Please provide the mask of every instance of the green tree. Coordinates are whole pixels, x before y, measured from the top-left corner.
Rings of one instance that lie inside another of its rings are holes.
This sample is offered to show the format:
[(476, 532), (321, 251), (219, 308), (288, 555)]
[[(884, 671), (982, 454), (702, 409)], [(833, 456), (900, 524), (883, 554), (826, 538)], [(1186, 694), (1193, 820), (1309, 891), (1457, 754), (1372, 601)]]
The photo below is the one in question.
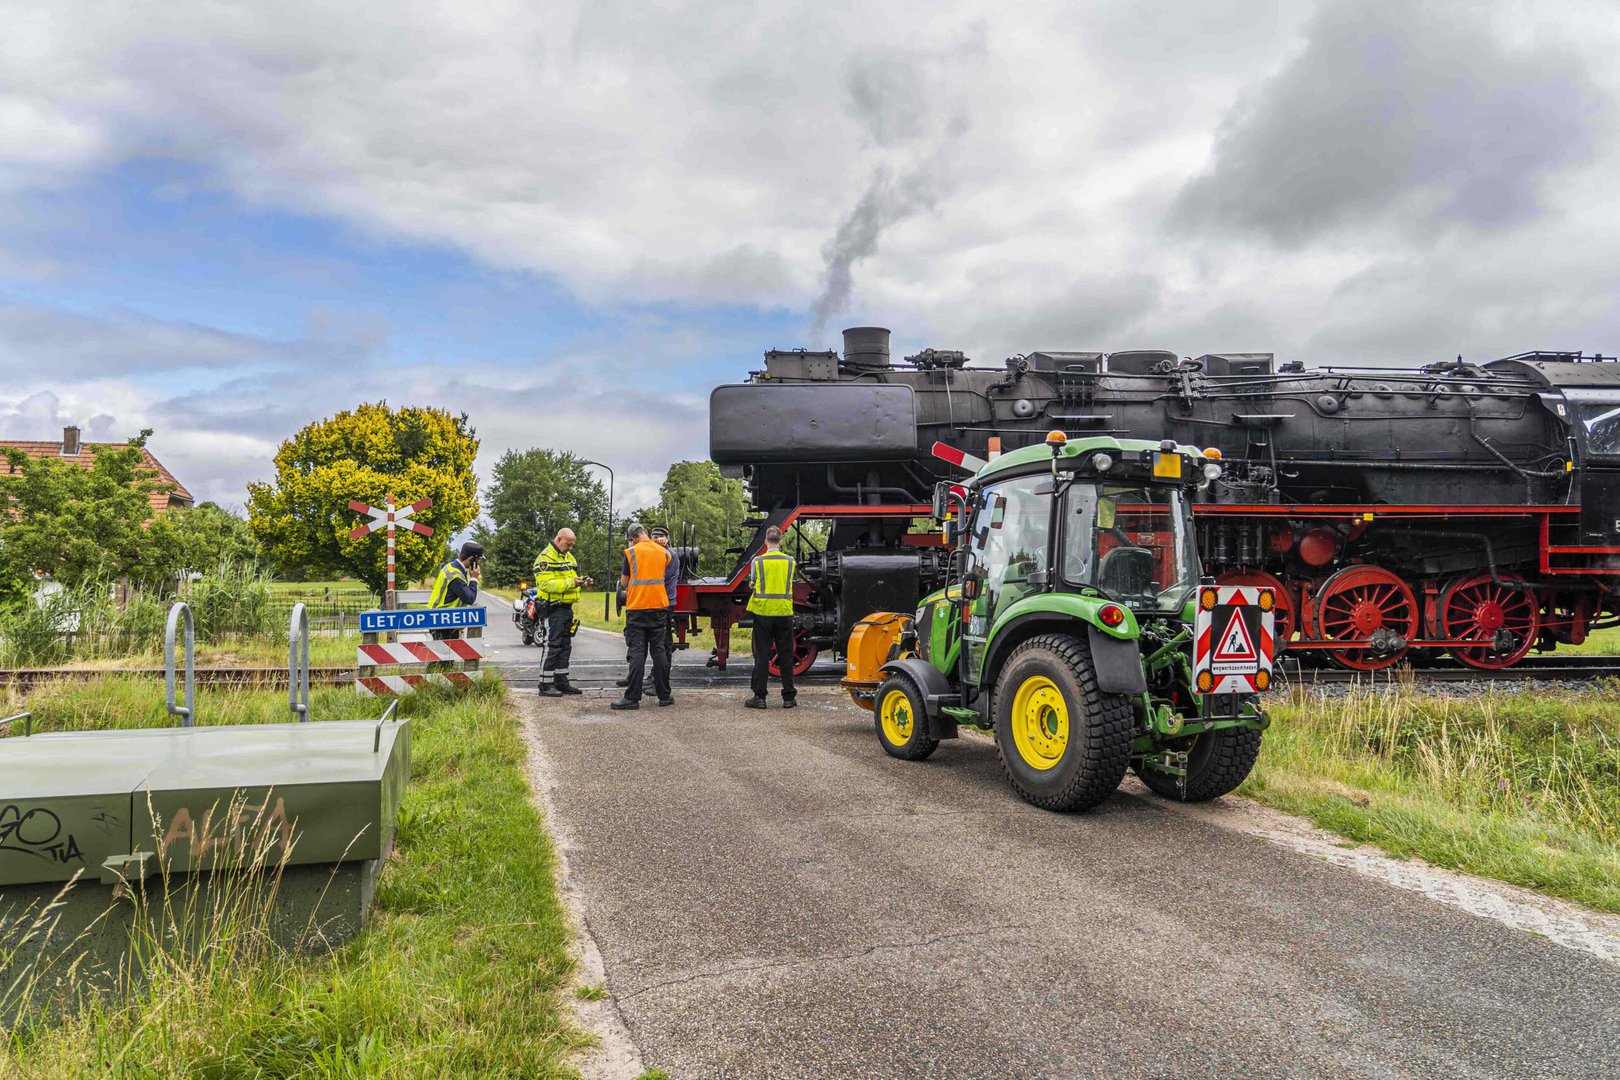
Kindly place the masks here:
[(530, 579), (534, 559), (563, 526), (574, 530), (578, 539), (575, 553), (583, 573), (602, 583), (610, 566), (608, 546), (603, 539), (607, 512), (607, 494), (602, 484), (579, 459), (569, 453), (537, 448), (524, 451), (507, 451), (497, 463), (484, 497), (490, 522), (480, 524), (473, 537), (485, 547), (485, 579), (490, 585), (505, 586)]
[(695, 543), (700, 553), (699, 573), (707, 575), (728, 573), (733, 567), (737, 557), (726, 550), (743, 544), (751, 538), (751, 532), (742, 523), (750, 512), (747, 491), (742, 481), (723, 477), (715, 464), (709, 461), (682, 461), (671, 466), (660, 489), (660, 502), (656, 522), (668, 526), (676, 544)]
[(0, 478), (0, 493), (8, 508), (0, 518), (0, 597), (12, 601), (31, 591), (34, 571), (44, 571), (66, 586), (75, 587), (94, 581), (127, 577), (144, 584), (156, 584), (171, 572), (174, 560), (165, 532), (146, 528), (152, 514), (148, 493), (169, 489), (143, 461), (142, 447), (152, 432), (148, 429), (122, 447), (95, 447), (95, 463), (89, 468), (50, 457), (30, 459), (18, 449), (5, 451), (10, 471)]
[(278, 568), (357, 578), (379, 592), (386, 586), (386, 549), (380, 534), (351, 539), (348, 532), (366, 519), (347, 508), (351, 499), (381, 507), (391, 492), (400, 507), (430, 497), (434, 505), (413, 517), (436, 531), (431, 538), (404, 529), (397, 532), (397, 574), (400, 584), (426, 577), (436, 570), (448, 539), (478, 516), (477, 486), (473, 466), (479, 444), (466, 414), (454, 415), (439, 408), (406, 406), (393, 411), (382, 401), (309, 424), (282, 444), (275, 457), (275, 482), (249, 484), (248, 523), (263, 552)]
[(174, 508), (165, 513), (151, 528), (160, 534), (159, 540), (170, 549), (170, 560), (176, 569), (209, 573), (223, 566), (239, 566), (257, 561), (258, 545), (247, 520), (211, 502), (204, 502), (193, 508)]

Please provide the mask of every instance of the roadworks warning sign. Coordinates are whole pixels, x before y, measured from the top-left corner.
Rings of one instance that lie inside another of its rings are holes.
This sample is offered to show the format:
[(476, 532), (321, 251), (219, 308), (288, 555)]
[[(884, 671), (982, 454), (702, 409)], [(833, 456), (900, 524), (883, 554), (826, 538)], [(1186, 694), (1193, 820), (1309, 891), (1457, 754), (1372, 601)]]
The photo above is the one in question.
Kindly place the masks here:
[(1253, 674), (1259, 670), (1259, 657), (1243, 608), (1234, 607), (1229, 609), (1228, 626), (1219, 639), (1211, 659), (1211, 673), (1217, 676)]

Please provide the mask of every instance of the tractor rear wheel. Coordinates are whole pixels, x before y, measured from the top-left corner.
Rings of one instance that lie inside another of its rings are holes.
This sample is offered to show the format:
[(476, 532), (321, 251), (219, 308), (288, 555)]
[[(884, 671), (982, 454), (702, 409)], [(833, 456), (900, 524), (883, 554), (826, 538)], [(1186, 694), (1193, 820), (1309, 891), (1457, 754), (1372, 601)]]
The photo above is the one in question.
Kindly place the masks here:
[(929, 737), (927, 716), (919, 690), (910, 678), (902, 675), (892, 675), (880, 683), (874, 698), (875, 727), (881, 744), (887, 753), (896, 758), (913, 761), (925, 759), (938, 747), (938, 740)]
[(1087, 642), (1062, 633), (1034, 637), (1014, 649), (997, 677), (994, 701), (996, 740), (1007, 779), (1024, 800), (1048, 810), (1069, 811), (1089, 808), (1105, 800), (1121, 783), (1128, 765), (1133, 736), (1133, 711), (1128, 696), (1100, 692)]
[(1194, 736), (1184, 745), (1172, 747), (1187, 751), (1186, 776), (1179, 777), (1139, 764), (1132, 767), (1142, 782), (1161, 797), (1180, 802), (1203, 802), (1222, 796), (1236, 789), (1249, 774), (1258, 756), (1262, 739), (1262, 731), (1248, 728), (1224, 728)]

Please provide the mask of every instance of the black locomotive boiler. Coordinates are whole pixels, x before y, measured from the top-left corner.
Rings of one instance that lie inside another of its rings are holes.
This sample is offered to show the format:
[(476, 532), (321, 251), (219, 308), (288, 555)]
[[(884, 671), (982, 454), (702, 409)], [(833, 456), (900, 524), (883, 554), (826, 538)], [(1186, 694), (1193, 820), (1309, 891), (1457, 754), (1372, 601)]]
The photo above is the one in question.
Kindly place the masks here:
[(797, 591), (801, 665), (826, 647), (841, 648), (850, 626), (872, 610), (906, 609), (943, 579), (947, 551), (913, 523), (928, 514), (935, 482), (961, 476), (930, 450), (939, 441), (980, 457), (1041, 441), (1047, 431), (1177, 441), (1218, 450), (1226, 469), (1195, 508), (1203, 566), (1225, 584), (1267, 584), (1278, 591), (1279, 634), (1292, 650), (1363, 670), (1446, 653), (1475, 668), (1509, 667), (1535, 648), (1582, 641), (1592, 629), (1620, 622), (1620, 362), (1570, 353), (1528, 353), (1480, 364), (1452, 361), (1413, 367), (1311, 368), (1264, 353), (1215, 353), (1189, 358), (1165, 351), (1035, 352), (1012, 357), (999, 367), (974, 367), (962, 353), (929, 349), (893, 362), (887, 329), (845, 330), (843, 353), (771, 350), (745, 383), (717, 387), (711, 395), (711, 456), (726, 472), (745, 478), (759, 513), (755, 542), (742, 550), (734, 574), (684, 585), (680, 611), (709, 617), (723, 664), (730, 626), (742, 617), (746, 561), (767, 527), (817, 519), (831, 524), (826, 550), (808, 559)]

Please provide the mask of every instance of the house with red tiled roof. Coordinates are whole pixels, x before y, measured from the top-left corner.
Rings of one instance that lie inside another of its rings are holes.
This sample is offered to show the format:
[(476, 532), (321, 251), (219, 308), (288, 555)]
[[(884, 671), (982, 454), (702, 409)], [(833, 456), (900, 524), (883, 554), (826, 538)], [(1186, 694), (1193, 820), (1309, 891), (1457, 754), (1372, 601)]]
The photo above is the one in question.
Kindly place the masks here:
[[(54, 458), (86, 468), (94, 466), (96, 448), (120, 449), (124, 444), (116, 443), (86, 443), (81, 441), (79, 428), (75, 426), (65, 427), (62, 442), (0, 440), (0, 451), (10, 448), (21, 450), (31, 459)], [(154, 514), (173, 508), (191, 507), (195, 503), (192, 495), (148, 449), (142, 447), (142, 465), (155, 473), (164, 486), (172, 485), (172, 489), (149, 491), (149, 498)], [(10, 466), (0, 461), (0, 471)]]

